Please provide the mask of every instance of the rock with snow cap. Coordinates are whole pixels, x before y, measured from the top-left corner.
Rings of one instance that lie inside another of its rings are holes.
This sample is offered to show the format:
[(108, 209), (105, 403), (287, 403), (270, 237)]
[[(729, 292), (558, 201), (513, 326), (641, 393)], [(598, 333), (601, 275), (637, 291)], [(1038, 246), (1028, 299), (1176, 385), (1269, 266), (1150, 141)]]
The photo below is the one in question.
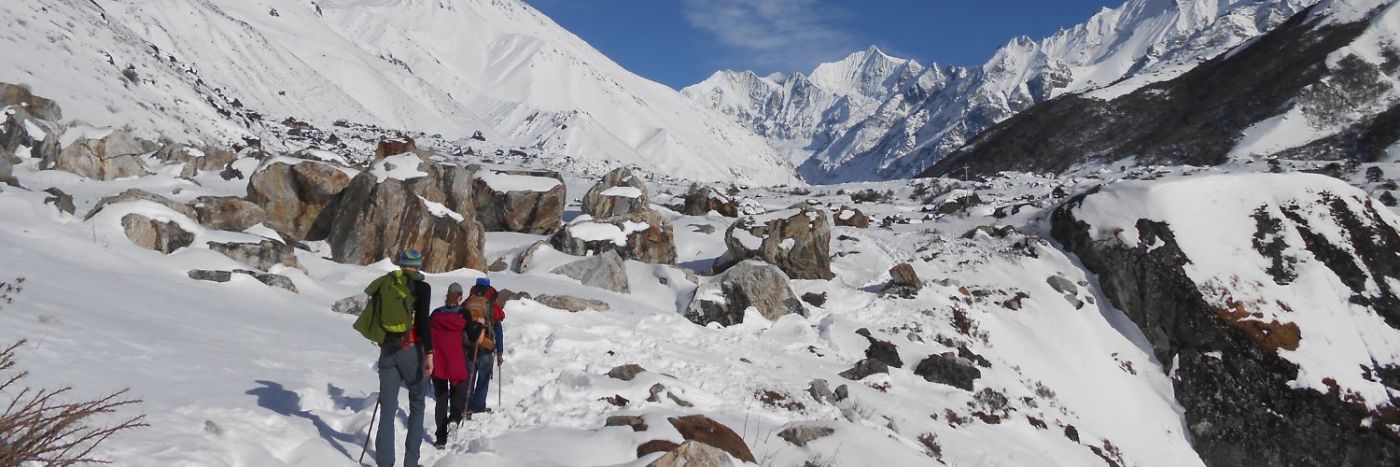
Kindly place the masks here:
[(43, 162), (42, 168), (65, 171), (96, 180), (111, 180), (148, 174), (142, 155), (146, 153), (144, 147), (129, 133), (123, 130), (75, 127), (67, 130), (60, 138), (61, 149), (54, 158)]
[(484, 170), (477, 173), (473, 187), (473, 197), (478, 219), (488, 231), (504, 231), (537, 234), (549, 233), (560, 227), (566, 198), (565, 185), (562, 178), (557, 172), (543, 171), (502, 171)]
[(770, 320), (775, 320), (789, 314), (806, 315), (806, 310), (789, 285), (789, 279), (778, 267), (755, 260), (749, 260), (740, 263), (712, 280), (700, 286), (685, 312), (686, 318), (697, 324), (703, 325), (713, 322), (728, 326), (743, 322), (745, 312), (750, 307), (756, 308), (761, 315)]
[(677, 257), (673, 224), (654, 211), (646, 211), (597, 220), (590, 219), (573, 222), (556, 231), (549, 241), (556, 250), (573, 255), (582, 256), (614, 250), (625, 259), (657, 264), (675, 264)]
[(277, 161), (262, 167), (249, 178), (248, 199), (264, 209), (267, 227), (296, 240), (306, 240), (316, 236), (311, 232), (322, 212), (340, 192), (350, 184), (350, 177), (335, 167), (320, 162), (306, 161), (293, 164)]
[(679, 211), (684, 214), (695, 216), (703, 216), (713, 212), (726, 217), (737, 217), (739, 213), (738, 205), (732, 198), (709, 186), (701, 185), (696, 185), (691, 187), (684, 197), (684, 202)]
[(726, 253), (715, 262), (712, 272), (719, 273), (745, 259), (758, 259), (777, 266), (792, 279), (831, 279), (834, 275), (831, 270), (829, 221), (824, 211), (802, 203), (794, 208), (739, 219), (726, 232)]
[(649, 198), (645, 181), (626, 167), (620, 167), (607, 174), (587, 191), (582, 201), (582, 209), (584, 213), (600, 219), (650, 211)]
[(479, 223), (411, 193), (400, 180), (389, 179), (379, 182), (374, 174), (365, 172), (356, 176), (326, 209), (327, 214), (316, 230), (324, 235), (323, 239), (329, 243), (334, 261), (343, 263), (367, 265), (395, 256), (406, 248), (417, 248), (424, 256), (423, 270), (432, 274), (466, 268), (483, 270), (487, 267), (484, 252), (484, 230)]

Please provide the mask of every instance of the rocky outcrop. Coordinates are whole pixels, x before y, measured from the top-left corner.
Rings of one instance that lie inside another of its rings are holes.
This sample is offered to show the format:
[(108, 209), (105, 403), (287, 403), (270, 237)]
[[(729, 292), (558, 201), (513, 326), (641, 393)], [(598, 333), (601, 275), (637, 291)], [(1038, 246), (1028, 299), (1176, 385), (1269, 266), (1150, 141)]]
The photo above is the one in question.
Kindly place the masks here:
[(323, 238), (330, 244), (333, 260), (343, 263), (367, 265), (392, 257), (405, 248), (417, 248), (425, 257), (423, 270), (430, 273), (445, 272), (463, 268), (485, 270), (484, 229), (472, 218), (455, 217), (456, 213), (436, 211), (424, 200), (407, 190), (403, 181), (391, 179), (378, 182), (375, 175), (365, 172), (355, 177), (325, 210), (327, 214), (315, 230), (329, 233)]
[(85, 177), (100, 180), (111, 180), (148, 174), (142, 156), (146, 152), (141, 144), (131, 135), (124, 130), (76, 128), (67, 131), (78, 134), (75, 140), (63, 147), (53, 160), (44, 161), (42, 168), (66, 171)]
[(177, 250), (188, 246), (193, 243), (194, 235), (182, 229), (175, 221), (160, 221), (138, 214), (127, 214), (120, 220), (126, 235), (133, 243), (143, 248), (158, 251), (165, 254), (169, 254)]
[(249, 200), (258, 205), (265, 211), (266, 226), (293, 240), (308, 240), (322, 235), (314, 235), (312, 231), (321, 213), (332, 200), (350, 184), (350, 177), (340, 170), (330, 165), (312, 161), (306, 161), (293, 164), (285, 162), (274, 162), (261, 168), (250, 177), (247, 191)]
[(587, 191), (582, 201), (583, 212), (599, 219), (650, 211), (650, 204), (647, 189), (643, 180), (623, 166), (608, 173), (596, 184)]
[(637, 375), (646, 371), (644, 368), (636, 364), (625, 364), (611, 369), (607, 374), (607, 376), (624, 381), (632, 381)]
[(488, 231), (505, 231), (538, 234), (550, 233), (561, 225), (566, 197), (566, 189), (562, 177), (557, 172), (537, 171), (484, 171), (477, 174), (473, 186), (473, 197), (478, 219)]
[(927, 381), (952, 386), (968, 391), (972, 391), (975, 380), (981, 377), (981, 372), (972, 362), (964, 360), (950, 354), (943, 354), (939, 355), (931, 355), (923, 360), (915, 367), (914, 374), (923, 378)]
[(584, 285), (625, 294), (630, 293), (630, 287), (626, 273), (625, 262), (615, 251), (609, 251), (569, 263), (555, 268), (550, 272), (579, 280)]
[(542, 294), (531, 298), (535, 301), (546, 306), (571, 312), (580, 312), (586, 310), (603, 311), (607, 311), (611, 308), (607, 302), (566, 295), (556, 295)]
[(866, 357), (880, 361), (891, 367), (898, 368), (902, 368), (903, 364), (896, 345), (892, 342), (878, 339), (873, 336), (867, 328), (860, 328), (856, 333), (866, 338), (870, 344), (865, 353)]
[[(56, 187), (51, 187), (43, 191), (50, 195), (44, 199), (44, 204), (52, 204), (58, 210), (69, 215), (74, 215), (76, 210), (73, 197), (60, 189)], [(0, 174), (0, 179), (3, 179), (3, 174)]]
[(858, 362), (851, 368), (839, 373), (839, 376), (851, 380), (858, 381), (875, 374), (889, 374), (889, 367), (885, 362), (872, 358), (865, 358)]
[(870, 224), (870, 217), (860, 210), (851, 206), (842, 205), (833, 215), (833, 221), (836, 226), (844, 226), (858, 228), (869, 228)]
[(724, 449), (718, 448), (705, 443), (694, 441), (688, 441), (683, 443), (652, 463), (648, 464), (648, 467), (730, 467), (734, 465), (733, 461)]
[(756, 462), (752, 453), (741, 437), (728, 427), (703, 415), (692, 415), (683, 417), (674, 417), (667, 419), (671, 424), (682, 436), (685, 440), (702, 443), (718, 448), (744, 462)]
[(725, 195), (712, 187), (696, 185), (691, 187), (684, 197), (684, 203), (679, 211), (685, 215), (704, 216), (711, 212), (727, 217), (737, 217), (739, 213), (738, 204), (730, 197)]
[(167, 144), (155, 152), (152, 157), (167, 164), (183, 164), (182, 176), (191, 176), (200, 172), (221, 170), (238, 157), (232, 149), (207, 147), (202, 149), (176, 143), (177, 144)]
[(266, 221), (266, 213), (261, 206), (241, 198), (229, 196), (204, 196), (199, 198), (191, 205), (195, 212), (197, 221), (207, 228), (215, 230), (242, 231)]
[(60, 127), (53, 121), (36, 117), (22, 108), (0, 105), (0, 109), (4, 109), (0, 116), (0, 154), (10, 154), (6, 158), (13, 162), (21, 160), (17, 155), (25, 155), (30, 158), (36, 158), (48, 161), (54, 161), (59, 153), (59, 143)]
[(301, 269), (301, 265), (297, 259), (294, 248), (284, 243), (270, 240), (265, 240), (259, 243), (234, 243), (208, 242), (207, 244), (210, 250), (220, 253), (244, 265), (263, 271), (270, 271), (274, 266), (279, 265), (290, 268)]
[(59, 122), (62, 118), (62, 112), (60, 107), (55, 101), (34, 95), (28, 86), (4, 83), (0, 83), (0, 108), (11, 106), (17, 106), (37, 118), (52, 122)]
[(517, 273), (523, 273), (527, 271), (533, 263), (536, 252), (543, 248), (548, 248), (549, 244), (544, 241), (536, 241), (526, 248), (512, 259), (510, 266), (511, 271)]
[(734, 223), (726, 232), (726, 253), (716, 261), (712, 272), (718, 273), (739, 262), (748, 259), (758, 259), (777, 266), (792, 279), (830, 279), (834, 276), (831, 270), (829, 222), (825, 212), (810, 206), (803, 205), (796, 208), (742, 218)]
[(418, 153), (419, 151), (415, 141), (411, 138), (407, 137), (399, 137), (380, 140), (377, 145), (375, 155), (375, 159), (382, 159), (388, 156), (398, 155), (408, 153)]
[(555, 249), (571, 255), (582, 256), (610, 251), (618, 253), (622, 258), (656, 264), (675, 264), (677, 256), (672, 224), (655, 212), (649, 211), (598, 220), (583, 220), (572, 223), (556, 231), (549, 241)]
[(138, 189), (130, 189), (119, 194), (102, 198), (84, 217), (84, 221), (90, 219), (106, 207), (110, 205), (138, 201), (147, 201), (162, 205), (183, 215), (193, 220), (197, 217), (195, 210), (187, 205), (174, 202), (163, 196)]
[[(1400, 342), (1400, 231), (1400, 220), (1349, 185), (1320, 175), (1202, 175), (1179, 181), (1122, 183), (1095, 189), (1072, 197), (1052, 213), (1052, 235), (1096, 274), (1104, 295), (1143, 331), (1158, 361), (1171, 365), (1172, 384), (1196, 450), (1208, 465), (1392, 465), (1400, 463), (1400, 440), (1390, 428), (1400, 424), (1397, 400), (1369, 395), (1390, 394), (1400, 388), (1400, 365), (1387, 342)], [(1212, 222), (1201, 224), (1195, 211), (1156, 210), (1151, 207), (1184, 204), (1209, 205)], [(1048, 280), (1055, 289), (1071, 289), (1073, 282)]]
[(477, 219), (476, 201), (473, 196), (474, 175), (470, 169), (455, 165), (442, 163), (434, 163), (424, 159), (418, 169), (425, 172), (427, 176), (412, 178), (404, 181), (404, 185), (407, 190), (429, 201), (441, 204), (448, 209), (467, 218)]
[(891, 278), (882, 291), (884, 294), (904, 298), (912, 298), (918, 294), (923, 285), (911, 265), (907, 263), (900, 263), (892, 267), (889, 271)]
[(685, 311), (685, 317), (696, 324), (705, 325), (711, 322), (717, 322), (724, 326), (729, 326), (743, 322), (745, 311), (752, 306), (767, 319), (774, 320), (789, 314), (807, 315), (805, 309), (792, 290), (787, 276), (775, 266), (758, 261), (751, 260), (742, 262), (700, 287)]

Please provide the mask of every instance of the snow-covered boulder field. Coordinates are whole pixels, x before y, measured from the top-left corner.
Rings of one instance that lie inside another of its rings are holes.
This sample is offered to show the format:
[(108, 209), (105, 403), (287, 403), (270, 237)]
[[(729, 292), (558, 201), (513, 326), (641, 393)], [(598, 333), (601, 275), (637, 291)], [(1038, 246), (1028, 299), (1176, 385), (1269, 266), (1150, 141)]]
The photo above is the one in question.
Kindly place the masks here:
[(1335, 179), (1319, 175), (1205, 175), (1158, 182), (1120, 183), (1074, 196), (1054, 213), (1053, 235), (1097, 274), (1104, 294), (1144, 332), (1157, 359), (1166, 366), (1195, 446), (1207, 463), (1215, 465), (1386, 464), (1400, 463), (1400, 447), (1395, 438), (1400, 423), (1400, 275), (1400, 218), (1361, 191)]

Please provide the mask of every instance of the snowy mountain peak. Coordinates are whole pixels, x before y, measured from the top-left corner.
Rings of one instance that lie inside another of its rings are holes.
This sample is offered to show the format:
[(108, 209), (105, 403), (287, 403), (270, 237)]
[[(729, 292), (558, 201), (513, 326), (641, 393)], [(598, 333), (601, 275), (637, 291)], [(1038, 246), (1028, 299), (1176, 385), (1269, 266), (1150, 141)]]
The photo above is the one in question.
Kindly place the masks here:
[(912, 60), (900, 59), (887, 55), (874, 45), (865, 50), (854, 53), (839, 61), (820, 64), (813, 71), (810, 76), (811, 81), (818, 86), (841, 95), (856, 95), (879, 99), (883, 99), (898, 82), (916, 75), (922, 71), (922, 67)]

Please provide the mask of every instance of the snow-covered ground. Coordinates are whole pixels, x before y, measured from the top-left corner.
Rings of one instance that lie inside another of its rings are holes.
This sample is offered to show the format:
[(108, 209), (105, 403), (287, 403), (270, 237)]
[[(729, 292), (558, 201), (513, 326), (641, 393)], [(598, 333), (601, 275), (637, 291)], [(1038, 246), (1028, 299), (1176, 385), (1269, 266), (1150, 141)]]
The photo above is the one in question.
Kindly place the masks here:
[[(797, 294), (826, 294), (826, 303), (771, 322), (754, 313), (733, 328), (695, 326), (680, 314), (696, 287), (678, 267), (627, 262), (630, 295), (589, 288), (544, 266), (490, 275), (500, 288), (603, 300), (610, 311), (569, 313), (525, 299), (507, 307), (506, 362), (496, 412), (468, 422), (442, 451), (425, 445), (424, 465), (644, 465), (658, 455), (636, 459), (635, 446), (651, 439), (681, 440), (665, 421), (667, 416), (703, 413), (738, 431), (763, 465), (1067, 465), (1092, 465), (1107, 457), (1132, 465), (1199, 465), (1186, 436), (1170, 381), (1137, 328), (1104, 298), (1091, 275), (1044, 237), (1054, 188), (1073, 193), (1120, 178), (1160, 178), (1205, 172), (1262, 170), (1263, 163), (1213, 169), (1158, 167), (1120, 174), (1087, 171), (1058, 178), (1016, 173), (979, 183), (932, 180), (836, 185), (810, 191), (742, 190), (748, 209), (783, 209), (802, 200), (832, 209), (850, 203), (891, 228), (832, 228), (833, 281), (792, 281)], [(81, 397), (129, 387), (152, 426), (121, 434), (102, 449), (117, 465), (355, 465), (375, 401), (374, 349), (349, 328), (353, 317), (331, 311), (330, 304), (357, 291), (391, 265), (353, 266), (332, 263), (320, 243), (296, 252), (305, 272), (289, 268), (272, 271), (290, 277), (300, 293), (273, 288), (241, 274), (222, 284), (191, 280), (189, 269), (236, 269), (238, 263), (203, 246), (206, 241), (255, 240), (268, 229), (258, 226), (245, 233), (211, 231), (163, 206), (146, 202), (114, 204), (86, 222), (80, 217), (103, 196), (138, 187), (183, 202), (204, 195), (244, 195), (245, 182), (203, 173), (192, 181), (179, 179), (179, 166), (160, 168), (155, 175), (103, 182), (54, 171), (39, 171), (31, 159), (15, 169), (25, 189), (4, 187), (0, 197), (0, 282), (25, 277), (24, 290), (0, 311), (0, 339), (30, 339), (20, 358), (36, 386), (73, 385)], [(729, 218), (684, 216), (658, 206), (676, 227), (678, 264), (703, 273), (721, 253)], [(165, 255), (134, 246), (122, 232), (121, 217), (132, 212), (178, 223), (197, 236), (193, 246)], [(986, 358), (973, 392), (925, 381), (911, 371), (925, 357), (961, 349)], [(855, 382), (836, 375), (864, 357), (868, 342), (857, 330), (895, 344), (905, 365)], [(898, 262), (911, 263), (927, 287), (913, 299), (884, 298), (878, 292)], [(486, 241), (487, 260), (512, 256), (542, 236), (491, 232)], [(776, 436), (784, 428), (803, 425), (831, 427), (836, 433), (799, 448)], [(850, 399), (833, 404), (816, 401), (806, 390), (814, 378), (849, 387)], [(60, 213), (44, 201), (51, 186), (75, 196), (77, 217)], [(641, 415), (652, 428), (644, 432), (603, 425), (608, 415)], [(469, 282), (483, 273), (464, 270), (428, 276), (439, 295), (450, 282)], [(628, 383), (605, 376), (609, 368), (637, 363), (648, 371)], [(982, 199), (965, 213), (937, 214), (939, 207), (972, 194)], [(693, 405), (645, 401), (655, 383)], [(686, 191), (684, 183), (649, 183), (653, 200)], [(595, 180), (577, 173), (564, 174), (571, 199)], [(1012, 226), (1020, 231), (1003, 237), (966, 232), (981, 225)], [(1055, 275), (1078, 285), (1070, 301), (1046, 282)], [(887, 193), (883, 200), (853, 204), (852, 196)], [(537, 264), (564, 261), (563, 254), (545, 251)], [(620, 409), (602, 399), (619, 395), (632, 402)], [(414, 176), (405, 163), (382, 176)], [(1016, 212), (992, 208), (1032, 203)], [(256, 160), (235, 163), (251, 174)], [(578, 204), (571, 202), (566, 217), (577, 217)], [(1387, 173), (1400, 173), (1396, 164), (1382, 164)]]

